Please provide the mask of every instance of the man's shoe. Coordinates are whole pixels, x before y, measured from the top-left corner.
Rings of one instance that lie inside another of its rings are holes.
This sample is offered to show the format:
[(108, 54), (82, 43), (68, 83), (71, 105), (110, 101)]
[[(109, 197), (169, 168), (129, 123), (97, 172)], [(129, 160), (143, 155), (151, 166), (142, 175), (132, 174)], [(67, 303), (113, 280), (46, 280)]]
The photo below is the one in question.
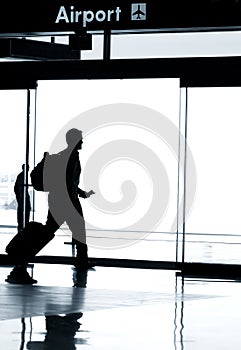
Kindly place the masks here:
[(7, 282), (11, 284), (19, 284), (30, 285), (38, 283), (36, 282), (38, 281), (34, 279), (29, 276), (29, 278), (19, 278), (13, 277), (9, 275), (5, 280)]
[(5, 280), (7, 282), (13, 284), (26, 284), (31, 285), (37, 283), (37, 280), (33, 279), (28, 273), (25, 269), (19, 268), (14, 268)]

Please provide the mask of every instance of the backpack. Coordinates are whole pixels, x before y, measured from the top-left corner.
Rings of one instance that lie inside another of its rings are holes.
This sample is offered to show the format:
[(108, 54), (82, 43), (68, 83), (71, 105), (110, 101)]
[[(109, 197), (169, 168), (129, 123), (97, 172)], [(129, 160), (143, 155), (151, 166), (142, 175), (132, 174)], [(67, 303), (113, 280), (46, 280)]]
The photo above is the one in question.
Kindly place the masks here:
[(62, 165), (60, 153), (54, 154), (50, 154), (47, 152), (45, 152), (43, 157), (41, 161), (38, 163), (36, 165), (33, 169), (30, 174), (31, 182), (34, 189), (38, 191), (48, 192), (53, 189), (56, 188), (56, 184), (60, 183), (59, 182), (58, 180), (62, 169), (61, 166)]

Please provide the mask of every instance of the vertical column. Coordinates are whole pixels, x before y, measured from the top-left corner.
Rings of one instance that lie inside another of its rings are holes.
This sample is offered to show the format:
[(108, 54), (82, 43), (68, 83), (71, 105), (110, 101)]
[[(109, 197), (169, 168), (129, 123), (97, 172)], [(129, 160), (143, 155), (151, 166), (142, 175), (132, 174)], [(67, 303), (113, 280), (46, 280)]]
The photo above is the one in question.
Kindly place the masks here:
[(110, 30), (105, 30), (104, 33), (104, 46), (103, 59), (105, 60), (109, 60), (111, 55), (111, 35)]
[(180, 88), (180, 93), (179, 116), (179, 129), (178, 152), (178, 174), (177, 197), (177, 212), (176, 235), (176, 262), (180, 262), (184, 263), (185, 259), (185, 237), (186, 203), (186, 197), (187, 175), (186, 171), (187, 159), (187, 88)]
[(182, 111), (182, 91), (180, 88), (179, 103), (179, 119), (178, 146), (178, 172), (177, 191), (177, 217), (176, 236), (176, 262), (178, 262), (179, 248), (179, 226), (180, 222), (179, 218), (180, 212), (179, 208), (180, 200), (180, 175), (181, 169), (180, 171), (181, 153), (181, 131)]
[(183, 185), (183, 231), (182, 250), (182, 263), (186, 262), (185, 261), (185, 237), (186, 213), (186, 198), (187, 180), (186, 182), (187, 176), (187, 127), (188, 107), (188, 88), (185, 88), (185, 121), (184, 140), (184, 166)]
[[(36, 140), (37, 122), (37, 87), (35, 90), (35, 98), (34, 115), (34, 119), (33, 142), (33, 166), (37, 165), (36, 164)], [(35, 216), (34, 218), (35, 210), (35, 192), (33, 189), (32, 196), (32, 210), (33, 216), (32, 214), (32, 219), (34, 222)]]
[(25, 158), (24, 177), (24, 201), (23, 226), (24, 228), (28, 218), (27, 217), (28, 213), (27, 208), (27, 203), (28, 185), (29, 187), (28, 181), (29, 161), (29, 138), (30, 118), (30, 91), (28, 88), (27, 93), (27, 103), (26, 122), (26, 153)]

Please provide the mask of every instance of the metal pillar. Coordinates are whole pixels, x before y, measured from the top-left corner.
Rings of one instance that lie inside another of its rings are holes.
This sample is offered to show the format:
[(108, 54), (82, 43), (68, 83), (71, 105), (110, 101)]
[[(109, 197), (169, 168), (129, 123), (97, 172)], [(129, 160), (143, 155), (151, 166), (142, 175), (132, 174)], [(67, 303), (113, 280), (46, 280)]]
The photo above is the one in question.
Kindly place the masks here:
[(28, 218), (27, 215), (27, 199), (29, 183), (28, 183), (29, 163), (29, 138), (30, 118), (30, 89), (28, 89), (27, 92), (27, 103), (26, 122), (26, 153), (25, 158), (24, 177), (24, 205), (23, 222), (23, 226), (24, 228)]
[(186, 96), (185, 103), (185, 134), (184, 157), (184, 169), (183, 196), (183, 232), (182, 251), (182, 264), (184, 264), (185, 260), (185, 234), (186, 226), (185, 228), (186, 220), (186, 196), (187, 178), (186, 180), (187, 174), (187, 128), (188, 108), (188, 88), (186, 88), (185, 91), (185, 98)]
[(103, 59), (106, 60), (110, 60), (111, 52), (111, 35), (110, 30), (105, 30), (104, 33), (104, 46)]

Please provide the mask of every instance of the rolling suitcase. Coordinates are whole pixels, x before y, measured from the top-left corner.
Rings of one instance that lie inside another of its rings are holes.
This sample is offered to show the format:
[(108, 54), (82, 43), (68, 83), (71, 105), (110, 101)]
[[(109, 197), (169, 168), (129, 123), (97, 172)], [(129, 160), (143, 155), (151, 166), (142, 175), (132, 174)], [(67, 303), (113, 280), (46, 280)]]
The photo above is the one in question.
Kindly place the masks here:
[(31, 221), (25, 227), (25, 228), (17, 233), (8, 244), (5, 249), (6, 252), (11, 260), (15, 264), (26, 264), (30, 262), (32, 258), (54, 238), (54, 233), (50, 233), (42, 223)]

